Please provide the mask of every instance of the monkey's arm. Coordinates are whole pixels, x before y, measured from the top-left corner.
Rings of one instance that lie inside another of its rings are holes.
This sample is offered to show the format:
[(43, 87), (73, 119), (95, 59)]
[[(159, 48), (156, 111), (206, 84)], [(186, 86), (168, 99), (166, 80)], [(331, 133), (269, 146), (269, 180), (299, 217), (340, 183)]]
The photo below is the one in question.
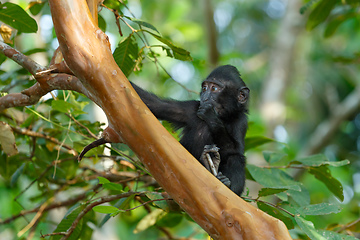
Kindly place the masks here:
[(189, 123), (194, 117), (199, 105), (199, 101), (180, 101), (169, 99), (162, 99), (152, 93), (146, 91), (139, 87), (135, 84), (131, 82), (132, 85), (142, 100), (156, 117), (159, 119), (168, 121), (174, 123), (176, 127), (182, 127)]

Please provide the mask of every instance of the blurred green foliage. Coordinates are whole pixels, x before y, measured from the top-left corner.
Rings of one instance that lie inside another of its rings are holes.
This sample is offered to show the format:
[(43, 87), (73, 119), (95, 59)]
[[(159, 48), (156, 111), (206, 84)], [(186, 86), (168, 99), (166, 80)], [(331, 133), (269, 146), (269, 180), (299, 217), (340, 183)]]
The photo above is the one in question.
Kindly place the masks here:
[[(303, 157), (301, 153), (315, 129), (320, 123), (332, 116), (335, 104), (342, 101), (359, 86), (359, 11), (360, 1), (352, 0), (306, 0), (299, 8), (303, 19), (297, 41), (291, 79), (285, 95), (286, 113), (282, 127), (287, 137), (284, 143), (275, 133), (275, 139), (264, 136), (274, 129), (268, 129), (258, 109), (261, 102), (261, 93), (269, 68), (268, 57), (286, 8), (286, 0), (243, 0), (212, 1), (218, 35), (217, 48), (220, 54), (219, 64), (233, 64), (238, 68), (251, 91), (250, 125), (246, 141), (248, 163), (247, 172), (248, 183), (256, 182), (243, 198), (257, 204), (260, 209), (284, 221), (295, 239), (355, 239), (359, 237), (360, 153), (360, 112), (345, 119), (334, 136), (319, 154)], [(70, 239), (90, 239), (95, 236), (115, 236), (119, 239), (155, 239), (177, 237), (189, 239), (205, 239), (207, 234), (183, 212), (176, 210), (130, 149), (122, 144), (113, 144), (109, 156), (103, 156), (104, 146), (91, 150), (79, 165), (73, 153), (78, 153), (102, 131), (104, 124), (96, 120), (93, 105), (81, 94), (68, 91), (54, 91), (52, 96), (47, 97), (33, 106), (11, 108), (0, 113), (1, 128), (0, 137), (0, 207), (0, 239), (39, 238), (43, 234), (67, 230), (87, 207), (94, 204), (79, 221)], [(170, 1), (166, 0), (144, 1), (129, 1), (105, 0), (99, 18), (99, 25), (110, 37), (115, 60), (130, 80), (159, 95), (182, 100), (197, 98), (201, 81), (209, 71), (204, 1)], [(48, 64), (57, 45), (47, 1), (13, 1), (0, 5), (0, 20), (13, 28), (10, 45), (40, 62)], [(0, 96), (24, 90), (36, 83), (26, 71), (1, 55)], [(116, 10), (121, 20), (119, 30), (113, 12), (108, 9)], [(63, 204), (60, 210), (47, 209), (55, 203)], [(177, 134), (167, 122), (163, 125), (177, 138)], [(301, 180), (292, 177), (300, 168)], [(36, 212), (40, 213), (38, 221), (32, 222)], [(7, 142), (16, 147), (15, 153), (8, 147)], [(46, 238), (61, 239), (60, 234)]]

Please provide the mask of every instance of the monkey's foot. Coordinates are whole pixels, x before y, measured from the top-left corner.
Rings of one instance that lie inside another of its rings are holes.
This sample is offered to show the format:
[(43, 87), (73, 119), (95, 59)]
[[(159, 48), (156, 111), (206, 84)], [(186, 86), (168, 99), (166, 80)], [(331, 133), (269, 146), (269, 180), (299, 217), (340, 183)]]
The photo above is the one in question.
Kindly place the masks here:
[(216, 177), (225, 185), (230, 188), (231, 184), (231, 181), (228, 179), (230, 178), (228, 178), (220, 172), (219, 172)]
[(201, 162), (205, 167), (206, 168), (216, 176), (217, 176), (217, 172), (219, 167), (220, 161), (220, 159), (219, 148), (215, 146), (217, 145), (205, 145), (200, 160)]

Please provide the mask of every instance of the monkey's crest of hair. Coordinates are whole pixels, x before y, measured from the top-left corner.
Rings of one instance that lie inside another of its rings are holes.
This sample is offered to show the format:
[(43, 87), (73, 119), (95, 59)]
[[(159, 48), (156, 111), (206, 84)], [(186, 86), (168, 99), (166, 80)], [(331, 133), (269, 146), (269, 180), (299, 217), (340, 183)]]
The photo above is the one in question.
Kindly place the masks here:
[(241, 87), (246, 86), (241, 77), (241, 75), (236, 67), (235, 67), (231, 65), (225, 65), (221, 66), (212, 71), (207, 78), (208, 79), (215, 79), (223, 83), (227, 83), (229, 80), (237, 85), (237, 87)]

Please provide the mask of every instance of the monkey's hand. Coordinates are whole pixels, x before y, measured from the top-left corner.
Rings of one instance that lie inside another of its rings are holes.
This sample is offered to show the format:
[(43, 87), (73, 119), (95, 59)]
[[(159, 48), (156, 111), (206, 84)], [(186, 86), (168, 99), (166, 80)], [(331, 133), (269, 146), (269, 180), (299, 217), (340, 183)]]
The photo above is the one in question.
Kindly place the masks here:
[(197, 116), (201, 119), (205, 121), (208, 121), (213, 119), (217, 119), (217, 114), (212, 103), (210, 102), (206, 102), (201, 104), (197, 112)]
[(229, 178), (224, 175), (220, 172), (219, 172), (216, 177), (225, 185), (230, 188), (231, 184), (231, 182)]

